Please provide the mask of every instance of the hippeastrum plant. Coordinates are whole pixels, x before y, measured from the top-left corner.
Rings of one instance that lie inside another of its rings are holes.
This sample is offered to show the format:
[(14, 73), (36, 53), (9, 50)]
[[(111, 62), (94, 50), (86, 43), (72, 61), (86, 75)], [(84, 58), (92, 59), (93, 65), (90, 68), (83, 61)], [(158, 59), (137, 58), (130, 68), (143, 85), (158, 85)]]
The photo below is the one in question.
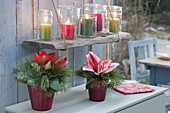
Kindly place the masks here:
[(34, 54), (34, 58), (33, 60), (27, 59), (20, 64), (19, 67), (15, 68), (13, 71), (14, 75), (16, 80), (22, 83), (30, 85), (35, 87), (39, 85), (46, 93), (46, 95), (50, 97), (53, 94), (58, 91), (66, 91), (69, 89), (70, 85), (67, 78), (69, 77), (71, 73), (70, 71), (66, 66), (68, 63), (66, 56), (60, 59), (60, 56), (56, 56), (54, 52), (52, 53), (47, 54), (45, 51), (43, 51), (39, 53), (40, 54), (36, 53)]
[(120, 84), (123, 78), (122, 76), (116, 68), (119, 64), (120, 63), (113, 62), (110, 60), (102, 60), (99, 56), (92, 52), (89, 52), (86, 56), (87, 65), (86, 63), (80, 70), (76, 71), (76, 74), (79, 76), (81, 76), (87, 79), (86, 85), (86, 89), (93, 88), (97, 88), (99, 87), (98, 82), (101, 81), (107, 88), (111, 88), (111, 90), (113, 86), (118, 85)]

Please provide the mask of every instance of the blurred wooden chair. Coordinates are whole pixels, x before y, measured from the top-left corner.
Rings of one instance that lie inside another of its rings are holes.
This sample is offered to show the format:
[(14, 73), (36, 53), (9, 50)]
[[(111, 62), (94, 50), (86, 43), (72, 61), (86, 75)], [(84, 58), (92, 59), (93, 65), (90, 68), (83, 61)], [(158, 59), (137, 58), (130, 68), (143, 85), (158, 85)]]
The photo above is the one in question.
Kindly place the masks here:
[[(149, 38), (147, 39), (141, 40), (129, 41), (128, 44), (129, 55), (130, 63), (130, 67), (131, 79), (134, 80), (140, 81), (141, 80), (149, 78), (147, 79), (149, 79), (150, 74), (147, 70), (143, 64), (139, 64), (138, 62), (139, 60), (149, 58), (154, 57), (156, 56), (156, 52), (158, 48), (157, 39), (155, 38)], [(166, 93), (165, 91), (165, 105), (166, 113), (168, 113), (169, 110), (170, 112), (170, 91), (169, 89)]]
[(129, 41), (128, 44), (129, 55), (130, 63), (130, 69), (131, 79), (134, 80), (140, 81), (140, 80), (144, 79), (149, 78), (150, 75), (148, 71), (145, 67), (144, 64), (139, 64), (138, 61), (142, 59), (151, 58), (149, 57), (154, 57), (156, 56), (157, 46), (157, 39), (155, 38), (149, 38), (147, 39), (141, 40)]

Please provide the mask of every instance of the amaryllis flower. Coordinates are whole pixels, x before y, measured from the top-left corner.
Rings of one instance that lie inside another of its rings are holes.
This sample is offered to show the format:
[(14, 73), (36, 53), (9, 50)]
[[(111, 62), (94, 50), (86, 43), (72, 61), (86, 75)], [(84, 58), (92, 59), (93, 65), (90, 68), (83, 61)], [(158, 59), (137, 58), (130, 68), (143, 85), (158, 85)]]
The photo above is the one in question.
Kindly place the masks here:
[(86, 55), (87, 64), (83, 66), (83, 71), (89, 71), (94, 72), (95, 75), (105, 74), (110, 72), (114, 69), (120, 64), (118, 63), (114, 63), (110, 60), (103, 60), (98, 56), (92, 52), (88, 52), (90, 53)]
[(36, 53), (34, 55), (34, 62), (37, 62), (41, 67), (42, 68), (44, 69), (46, 64), (49, 63), (49, 60), (51, 65), (49, 65), (50, 67), (48, 68), (54, 68), (54, 62), (60, 58), (60, 56), (56, 56), (54, 52), (49, 54), (47, 54), (47, 53), (43, 51), (39, 53), (40, 54)]
[(57, 64), (57, 69), (65, 68), (68, 63), (67, 58), (68, 57), (63, 57)]

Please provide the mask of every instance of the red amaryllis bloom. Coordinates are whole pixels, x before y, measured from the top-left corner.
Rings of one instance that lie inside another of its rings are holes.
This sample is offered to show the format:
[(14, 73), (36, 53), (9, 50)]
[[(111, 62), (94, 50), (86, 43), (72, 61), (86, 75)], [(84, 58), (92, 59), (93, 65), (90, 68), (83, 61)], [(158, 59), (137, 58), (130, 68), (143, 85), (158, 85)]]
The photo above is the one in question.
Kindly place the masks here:
[(88, 52), (90, 53), (86, 55), (87, 64), (83, 66), (83, 71), (89, 71), (94, 72), (95, 75), (105, 74), (110, 72), (114, 69), (120, 64), (118, 63), (114, 63), (110, 60), (103, 60), (98, 56), (92, 52)]
[(44, 69), (46, 64), (50, 61), (50, 65), (51, 64), (50, 66), (49, 64), (50, 68), (54, 68), (54, 62), (60, 58), (60, 56), (55, 56), (55, 53), (54, 52), (49, 54), (48, 54), (44, 51), (40, 52), (39, 54), (37, 53), (34, 54), (34, 62), (37, 62), (41, 67), (42, 68)]
[(68, 63), (67, 58), (68, 57), (63, 57), (57, 64), (58, 68), (57, 66), (57, 69), (65, 68)]

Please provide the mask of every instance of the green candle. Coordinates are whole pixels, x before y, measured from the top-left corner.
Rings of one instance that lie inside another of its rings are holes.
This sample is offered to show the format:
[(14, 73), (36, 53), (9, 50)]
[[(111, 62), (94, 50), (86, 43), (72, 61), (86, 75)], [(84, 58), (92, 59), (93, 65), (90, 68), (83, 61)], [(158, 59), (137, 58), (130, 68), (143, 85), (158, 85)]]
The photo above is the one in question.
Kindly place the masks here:
[(52, 25), (48, 23), (42, 23), (44, 24), (40, 24), (40, 35), (39, 33), (40, 37), (40, 41), (41, 40), (47, 41), (50, 40), (51, 36), (51, 31)]
[[(113, 19), (110, 19), (110, 32), (116, 33), (116, 32), (119, 32), (120, 31), (120, 19), (119, 18), (113, 18)], [(114, 19), (114, 20), (113, 20)]]
[(83, 36), (94, 36), (94, 28), (93, 25), (94, 27), (93, 23), (94, 25), (93, 18), (94, 17), (83, 17), (81, 21), (81, 29), (80, 34)]

